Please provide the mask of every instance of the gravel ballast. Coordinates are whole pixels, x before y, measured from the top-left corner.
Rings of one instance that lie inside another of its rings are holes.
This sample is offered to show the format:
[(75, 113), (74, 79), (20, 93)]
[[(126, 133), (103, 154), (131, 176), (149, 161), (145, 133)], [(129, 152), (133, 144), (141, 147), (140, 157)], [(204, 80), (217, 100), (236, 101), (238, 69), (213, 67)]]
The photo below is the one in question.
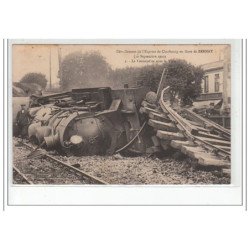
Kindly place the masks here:
[[(79, 169), (110, 184), (126, 184), (133, 185), (156, 184), (177, 184), (230, 184), (230, 177), (222, 174), (216, 170), (209, 170), (198, 169), (194, 167), (188, 158), (184, 158), (183, 160), (176, 160), (171, 155), (160, 159), (156, 157), (138, 156), (140, 157), (125, 157), (119, 154), (111, 156), (83, 156), (79, 157), (73, 156), (68, 157), (59, 155), (55, 152), (49, 152), (49, 154), (53, 154), (53, 156), (69, 164), (78, 164)], [(13, 162), (15, 166), (17, 166), (26, 159), (26, 166), (23, 165), (22, 168), (29, 168), (28, 160), (27, 161), (26, 157), (30, 151), (23, 147), (16, 147), (17, 139), (14, 138), (13, 145)], [(65, 180), (65, 184), (78, 184), (76, 183), (71, 183)], [(40, 160), (43, 165), (42, 158), (41, 160)]]

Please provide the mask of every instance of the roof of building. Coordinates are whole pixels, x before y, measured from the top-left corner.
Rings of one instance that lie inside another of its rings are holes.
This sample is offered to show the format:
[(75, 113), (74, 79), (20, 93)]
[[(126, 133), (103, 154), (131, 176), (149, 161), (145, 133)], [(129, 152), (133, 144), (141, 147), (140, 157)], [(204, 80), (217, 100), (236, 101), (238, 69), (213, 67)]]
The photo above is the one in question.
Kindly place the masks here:
[(217, 61), (201, 65), (201, 68), (206, 71), (214, 70), (216, 69), (223, 68), (224, 61), (222, 60), (218, 61)]

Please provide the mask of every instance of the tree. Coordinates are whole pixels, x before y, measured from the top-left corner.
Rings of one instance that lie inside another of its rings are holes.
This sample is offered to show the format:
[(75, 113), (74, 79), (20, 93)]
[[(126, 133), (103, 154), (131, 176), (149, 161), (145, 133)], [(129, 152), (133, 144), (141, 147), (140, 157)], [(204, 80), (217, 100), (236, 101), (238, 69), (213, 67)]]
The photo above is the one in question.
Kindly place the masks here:
[(162, 72), (164, 67), (162, 66), (164, 65), (150, 65), (142, 67), (141, 66), (139, 74), (135, 79), (138, 85), (148, 86), (152, 91), (156, 92), (160, 81)]
[(128, 67), (120, 69), (116, 69), (111, 72), (110, 77), (110, 81), (117, 84), (119, 83), (123, 85), (124, 83), (129, 84), (130, 87), (144, 86), (148, 86), (152, 91), (156, 91), (157, 90), (157, 86), (160, 80), (163, 67), (162, 65), (147, 65), (149, 66), (137, 67)]
[(109, 81), (114, 87), (115, 88), (121, 88), (125, 85), (123, 84), (127, 84), (131, 87), (134, 87), (138, 85), (138, 79), (137, 79), (140, 75), (140, 70), (139, 68), (127, 67), (125, 68), (112, 70), (109, 75)]
[(184, 60), (172, 59), (166, 63), (158, 65), (151, 65), (145, 66), (138, 68), (131, 68), (117, 69), (111, 72), (111, 76), (112, 80), (118, 82), (127, 83), (131, 86), (148, 86), (152, 91), (156, 92), (161, 78), (162, 73), (164, 68), (166, 68), (166, 72), (162, 82), (166, 86), (170, 86), (170, 102), (172, 103), (176, 97), (180, 98), (183, 105), (191, 104), (195, 98), (199, 96), (201, 92), (201, 83), (203, 76), (204, 72), (200, 67), (196, 67), (189, 63)]
[(60, 85), (65, 89), (72, 89), (72, 87), (84, 87), (103, 86), (105, 85), (109, 75), (111, 69), (109, 65), (106, 61), (104, 57), (98, 52), (92, 52), (86, 53), (77, 52), (69, 54), (65, 57), (61, 64), (59, 73), (60, 79)]
[(27, 83), (29, 84), (34, 83), (38, 84), (44, 89), (45, 89), (47, 84), (47, 80), (45, 75), (41, 73), (37, 73), (33, 72), (32, 73), (28, 73), (24, 75), (20, 81), (20, 83)]
[(172, 59), (167, 62), (164, 66), (167, 70), (165, 78), (165, 84), (170, 86), (171, 103), (178, 95), (183, 105), (187, 105), (192, 104), (193, 100), (198, 97), (201, 93), (201, 84), (204, 73), (202, 69), (191, 64), (183, 60)]

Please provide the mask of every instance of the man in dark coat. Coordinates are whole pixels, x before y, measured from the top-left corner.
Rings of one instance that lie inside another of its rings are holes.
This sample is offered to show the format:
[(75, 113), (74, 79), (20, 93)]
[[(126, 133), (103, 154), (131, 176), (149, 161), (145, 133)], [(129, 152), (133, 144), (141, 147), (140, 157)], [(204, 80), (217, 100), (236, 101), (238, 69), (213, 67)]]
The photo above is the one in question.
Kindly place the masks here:
[(20, 137), (21, 135), (22, 140), (26, 138), (27, 138), (28, 134), (28, 127), (30, 123), (31, 117), (31, 116), (28, 110), (26, 109), (26, 105), (24, 104), (21, 105), (21, 110), (17, 113), (16, 122), (17, 127), (18, 125), (19, 133)]

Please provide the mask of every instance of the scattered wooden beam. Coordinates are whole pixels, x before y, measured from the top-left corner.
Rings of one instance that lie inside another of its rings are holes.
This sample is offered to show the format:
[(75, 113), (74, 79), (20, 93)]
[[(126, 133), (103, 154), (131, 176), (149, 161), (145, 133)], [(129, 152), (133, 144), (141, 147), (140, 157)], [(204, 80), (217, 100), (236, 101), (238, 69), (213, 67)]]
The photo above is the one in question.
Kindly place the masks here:
[(195, 147), (184, 145), (181, 146), (181, 150), (183, 153), (192, 152), (202, 152), (200, 153), (205, 152), (207, 152), (205, 150), (200, 147)]
[(200, 156), (204, 156), (208, 154), (205, 150), (199, 147), (194, 147), (182, 146), (181, 148), (181, 152), (191, 157), (192, 158), (199, 159)]
[(217, 145), (226, 146), (230, 147), (231, 143), (228, 141), (223, 140), (225, 139), (221, 140), (209, 138), (206, 138), (197, 136), (196, 138), (203, 140), (213, 145)]
[(195, 146), (192, 142), (188, 141), (184, 141), (172, 140), (171, 143), (170, 143), (173, 148), (177, 149), (181, 149), (182, 146), (188, 146), (192, 147), (190, 146)]
[(144, 107), (145, 111), (145, 112), (149, 114), (151, 112), (161, 114), (158, 110), (147, 107)]
[(148, 124), (158, 130), (165, 130), (163, 131), (167, 130), (165, 131), (176, 132), (178, 130), (174, 124), (172, 123), (168, 123), (155, 120), (151, 119), (149, 119)]
[(163, 114), (161, 114), (153, 112), (149, 112), (149, 114), (148, 114), (150, 119), (156, 120), (164, 122), (169, 122), (171, 121), (168, 117)]
[(221, 140), (226, 140), (220, 136), (204, 132), (200, 131), (198, 132), (198, 136), (206, 138), (209, 138)]
[(185, 140), (185, 138), (182, 134), (178, 133), (169, 132), (160, 130), (158, 130), (156, 136), (160, 138), (160, 139), (167, 140)]
[(156, 107), (156, 105), (155, 104), (151, 104), (144, 100), (145, 101), (142, 101), (141, 105), (144, 107), (149, 107), (147, 108), (155, 109)]
[[(197, 132), (196, 134), (198, 134), (198, 132), (203, 132), (208, 133), (211, 131), (207, 129), (202, 127), (198, 127), (194, 125), (192, 125), (194, 130), (198, 131)], [(195, 134), (194, 132), (193, 134)]]
[(218, 147), (226, 151), (230, 151), (229, 152), (231, 151), (231, 147), (223, 146)]
[(230, 168), (230, 162), (219, 159), (213, 158), (202, 156), (201, 156), (198, 161), (198, 165), (199, 164), (203, 166), (213, 166), (225, 168)]

